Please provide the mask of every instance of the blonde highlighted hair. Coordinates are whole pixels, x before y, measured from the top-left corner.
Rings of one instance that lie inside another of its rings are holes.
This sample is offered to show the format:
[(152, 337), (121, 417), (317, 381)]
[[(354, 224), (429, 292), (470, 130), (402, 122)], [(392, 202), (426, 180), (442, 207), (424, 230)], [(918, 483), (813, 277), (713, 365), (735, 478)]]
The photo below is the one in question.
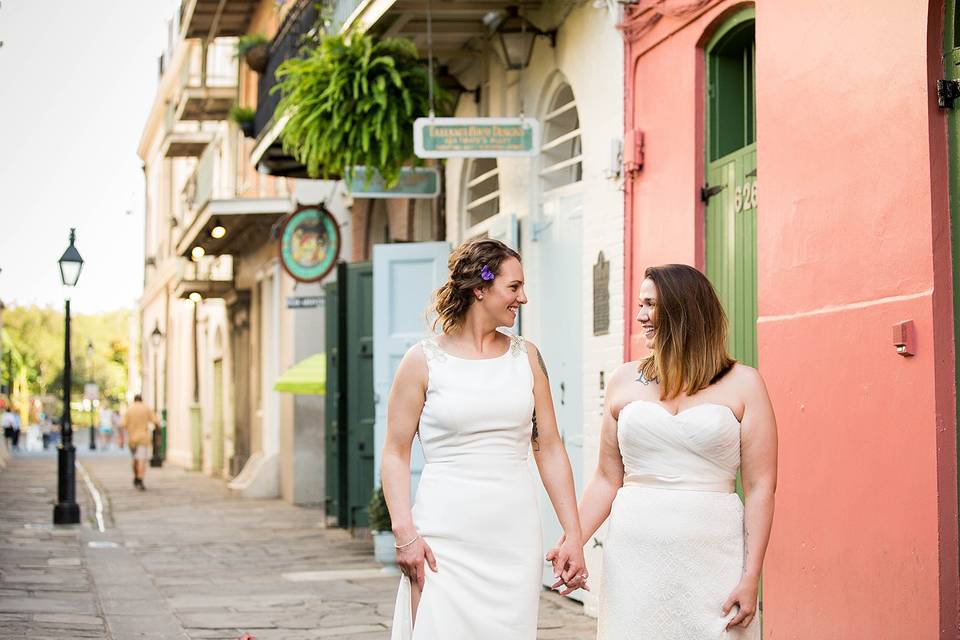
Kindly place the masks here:
[(727, 319), (722, 305), (711, 283), (700, 271), (687, 265), (669, 264), (646, 269), (645, 276), (656, 285), (657, 295), (653, 322), (655, 331), (652, 352), (640, 362), (639, 371), (646, 379), (659, 381), (661, 400), (671, 399), (682, 393), (692, 395), (720, 379), (736, 362), (727, 351)]
[(494, 280), (485, 280), (480, 276), (485, 265), (494, 276), (499, 275), (501, 264), (510, 257), (520, 260), (520, 255), (505, 244), (495, 239), (482, 238), (463, 242), (450, 256), (448, 262), (449, 273), (447, 281), (436, 291), (432, 308), (436, 315), (433, 325), (434, 331), (440, 325), (443, 333), (449, 334), (458, 330), (462, 324), (470, 306), (475, 300), (474, 289), (480, 288), (488, 289)]

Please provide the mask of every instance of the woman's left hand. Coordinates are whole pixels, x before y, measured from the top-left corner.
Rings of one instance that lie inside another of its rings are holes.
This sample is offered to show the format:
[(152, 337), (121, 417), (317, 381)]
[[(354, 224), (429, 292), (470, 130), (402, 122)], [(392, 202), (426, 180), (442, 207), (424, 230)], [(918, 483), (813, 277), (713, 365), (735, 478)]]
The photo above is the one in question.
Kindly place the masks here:
[(568, 536), (564, 536), (557, 550), (548, 554), (548, 559), (553, 561), (555, 572), (559, 569), (558, 581), (551, 587), (556, 589), (563, 585), (567, 588), (559, 593), (561, 595), (567, 595), (578, 589), (590, 590), (586, 582), (588, 577), (582, 546), (579, 542)]
[(753, 620), (756, 612), (758, 591), (758, 579), (744, 576), (724, 603), (722, 609), (723, 616), (727, 616), (734, 606), (738, 607), (737, 613), (729, 622), (726, 627), (727, 630), (737, 625), (747, 627)]

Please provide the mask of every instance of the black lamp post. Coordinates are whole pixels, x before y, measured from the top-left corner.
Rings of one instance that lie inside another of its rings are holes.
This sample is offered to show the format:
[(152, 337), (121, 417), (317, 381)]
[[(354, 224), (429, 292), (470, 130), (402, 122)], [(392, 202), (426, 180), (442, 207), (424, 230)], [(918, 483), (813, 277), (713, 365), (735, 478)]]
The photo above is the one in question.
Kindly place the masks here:
[[(159, 408), (158, 381), (159, 376), (158, 369), (158, 352), (163, 339), (163, 335), (157, 322), (154, 329), (151, 333), (151, 340), (153, 360), (153, 408), (155, 413), (161, 410)], [(152, 440), (152, 456), (150, 462), (150, 467), (161, 467), (163, 460), (161, 456), (161, 425), (155, 425)]]
[[(61, 421), (61, 442), (58, 448), (58, 500), (54, 508), (53, 516), (54, 524), (78, 524), (80, 520), (80, 511), (75, 494), (76, 479), (75, 474), (75, 449), (73, 445), (70, 402), (72, 380), (71, 376), (70, 325), (70, 300), (68, 296), (65, 301), (65, 336), (63, 390), (64, 411)], [(59, 260), (62, 284), (69, 289), (77, 284), (83, 264), (83, 260), (75, 246), (75, 228), (70, 230), (70, 244)]]
[[(95, 450), (97, 449), (95, 435), (96, 430), (95, 425), (95, 407), (94, 400), (91, 398), (89, 441), (89, 450)], [(91, 341), (88, 341), (87, 350), (87, 360), (90, 372), (91, 383), (95, 383), (93, 373), (93, 364), (94, 348)]]

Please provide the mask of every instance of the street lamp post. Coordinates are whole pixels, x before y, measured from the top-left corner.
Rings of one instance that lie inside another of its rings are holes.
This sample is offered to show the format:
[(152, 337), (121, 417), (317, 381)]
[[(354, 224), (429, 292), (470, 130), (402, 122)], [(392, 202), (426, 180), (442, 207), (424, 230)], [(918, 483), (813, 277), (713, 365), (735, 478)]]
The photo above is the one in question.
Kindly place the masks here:
[[(158, 379), (159, 375), (158, 368), (158, 351), (163, 339), (163, 335), (157, 323), (151, 334), (151, 339), (153, 362), (153, 408), (155, 413), (159, 411)], [(152, 456), (150, 462), (150, 467), (161, 467), (163, 460), (161, 456), (161, 425), (155, 425), (152, 441)]]
[[(61, 442), (58, 448), (58, 500), (54, 508), (53, 516), (54, 524), (78, 524), (80, 520), (80, 509), (76, 501), (75, 450), (73, 445), (70, 402), (72, 381), (71, 377), (70, 324), (70, 300), (68, 296), (65, 301), (65, 330), (63, 392), (64, 411), (61, 421)], [(58, 262), (63, 285), (69, 289), (76, 285), (83, 265), (83, 260), (75, 246), (75, 228), (70, 231), (70, 244)]]
[[(89, 450), (96, 450), (96, 440), (95, 413), (96, 409), (94, 400), (90, 398), (91, 406), (90, 411)], [(95, 384), (93, 373), (93, 364), (94, 348), (91, 341), (88, 341), (87, 350), (87, 360), (90, 371), (91, 383)]]

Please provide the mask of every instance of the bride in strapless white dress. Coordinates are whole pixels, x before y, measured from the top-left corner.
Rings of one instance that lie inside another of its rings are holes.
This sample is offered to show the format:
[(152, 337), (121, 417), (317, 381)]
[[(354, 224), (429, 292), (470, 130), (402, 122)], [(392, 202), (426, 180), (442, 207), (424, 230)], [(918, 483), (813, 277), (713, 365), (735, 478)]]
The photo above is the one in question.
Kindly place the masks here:
[[(695, 269), (681, 264), (648, 269), (640, 291), (639, 317), (652, 355), (641, 361), (624, 364), (613, 374), (607, 392), (598, 469), (581, 497), (581, 528), (586, 542), (609, 514), (609, 526), (603, 544), (603, 571), (599, 594), (598, 638), (602, 640), (759, 640), (761, 623), (756, 617), (759, 576), (772, 522), (776, 469), (776, 430), (773, 412), (760, 375), (753, 369), (733, 362), (725, 352), (726, 325), (723, 309), (707, 279)], [(745, 504), (734, 490), (738, 469), (742, 474)]]

